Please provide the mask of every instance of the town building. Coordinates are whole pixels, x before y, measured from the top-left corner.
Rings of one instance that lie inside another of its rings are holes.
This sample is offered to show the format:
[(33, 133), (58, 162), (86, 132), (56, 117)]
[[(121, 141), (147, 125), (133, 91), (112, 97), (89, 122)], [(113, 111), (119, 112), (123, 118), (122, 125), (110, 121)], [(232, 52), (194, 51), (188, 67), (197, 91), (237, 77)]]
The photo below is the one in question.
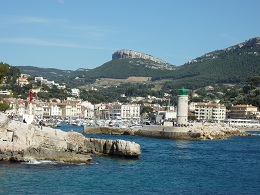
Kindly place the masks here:
[(43, 77), (35, 77), (35, 82), (39, 82), (38, 81), (42, 83), (43, 81)]
[(195, 106), (195, 116), (196, 116), (198, 120), (208, 120), (219, 121), (217, 122), (222, 121), (226, 119), (226, 108), (224, 105), (218, 104), (199, 103), (198, 103)]
[(49, 87), (55, 86), (60, 89), (64, 89), (67, 87), (65, 85), (61, 85), (57, 83), (54, 82), (56, 81), (47, 81), (49, 80), (42, 78), (44, 77), (35, 77), (35, 82), (41, 82), (39, 83), (44, 84), (48, 86)]
[(229, 115), (229, 118), (236, 119), (259, 119), (260, 117), (260, 113), (258, 112), (258, 108), (256, 106), (248, 105), (243, 105), (239, 104), (241, 105), (235, 105), (231, 107)]
[(77, 96), (78, 98), (80, 94), (80, 90), (76, 88), (72, 88), (71, 91), (71, 95), (73, 96)]
[(94, 118), (94, 115), (95, 105), (94, 105), (87, 101), (83, 101), (82, 103), (81, 101), (81, 114), (82, 118), (86, 119), (90, 119)]
[(30, 75), (25, 74), (21, 74), (17, 81), (18, 81), (18, 84), (22, 87), (30, 83), (28, 80), (29, 76)]
[(110, 118), (113, 119), (131, 120), (135, 120), (140, 121), (140, 104), (122, 104), (116, 103), (118, 104), (111, 105), (110, 109), (109, 107)]
[(0, 95), (4, 95), (8, 96), (12, 93), (9, 91), (5, 90), (1, 90), (0, 93)]
[(110, 115), (109, 110), (111, 106), (108, 104), (96, 104), (95, 107), (94, 112), (95, 110), (95, 118), (97, 119), (108, 120), (110, 119)]

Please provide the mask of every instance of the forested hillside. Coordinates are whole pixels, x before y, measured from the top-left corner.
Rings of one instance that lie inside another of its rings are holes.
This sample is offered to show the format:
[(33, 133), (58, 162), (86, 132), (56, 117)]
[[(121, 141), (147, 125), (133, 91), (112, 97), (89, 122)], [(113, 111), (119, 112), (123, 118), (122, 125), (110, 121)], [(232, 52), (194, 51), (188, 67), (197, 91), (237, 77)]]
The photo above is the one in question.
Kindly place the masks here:
[(254, 38), (245, 42), (228, 48), (223, 50), (220, 50), (206, 54), (190, 62), (185, 64), (175, 71), (173, 73), (171, 77), (173, 80), (165, 84), (165, 88), (177, 88), (183, 86), (184, 82), (187, 88), (194, 89), (205, 86), (210, 85), (217, 83), (234, 83), (232, 84), (244, 83), (251, 77), (260, 75), (260, 38)]
[[(248, 78), (259, 75), (260, 71), (260, 38), (257, 37), (222, 50), (213, 51), (195, 59), (190, 62), (172, 69), (165, 69), (159, 64), (154, 65), (154, 61), (139, 58), (135, 59), (125, 58), (127, 59), (114, 59), (96, 68), (89, 70), (79, 70), (73, 71), (53, 69), (49, 69), (30, 67), (19, 67), (22, 73), (30, 74), (33, 76), (42, 76), (50, 80), (54, 80), (57, 82), (62, 82), (70, 86), (84, 86), (88, 84), (93, 83), (99, 78), (111, 78), (124, 79), (133, 76), (137, 76), (152, 77), (152, 81), (168, 79), (163, 86), (163, 90), (180, 88), (183, 86), (190, 89), (194, 89), (218, 83), (244, 84)], [(160, 67), (156, 69), (153, 67)]]
[(162, 67), (157, 69), (151, 68), (156, 62), (139, 58), (136, 59), (115, 59), (108, 62), (96, 68), (85, 73), (85, 77), (88, 78), (90, 77), (95, 78), (108, 78), (125, 79), (131, 76), (153, 77), (164, 77), (170, 75), (172, 70), (165, 69)]

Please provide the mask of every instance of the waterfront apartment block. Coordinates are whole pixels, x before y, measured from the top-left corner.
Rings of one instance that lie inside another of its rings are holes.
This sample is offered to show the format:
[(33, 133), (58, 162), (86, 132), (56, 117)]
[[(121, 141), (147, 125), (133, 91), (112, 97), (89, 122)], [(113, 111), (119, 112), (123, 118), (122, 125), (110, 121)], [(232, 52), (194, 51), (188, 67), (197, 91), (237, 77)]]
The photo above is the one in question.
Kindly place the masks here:
[(221, 121), (225, 120), (226, 116), (226, 107), (224, 105), (218, 104), (213, 104), (201, 103), (197, 103), (195, 106), (195, 116), (196, 116), (198, 120), (208, 120)]
[(141, 108), (140, 104), (114, 104), (109, 108), (110, 118), (113, 119), (131, 120), (140, 120), (140, 108)]
[(259, 119), (260, 117), (260, 112), (258, 112), (258, 108), (254, 106), (250, 105), (235, 105), (231, 107), (229, 115), (229, 118), (236, 119)]

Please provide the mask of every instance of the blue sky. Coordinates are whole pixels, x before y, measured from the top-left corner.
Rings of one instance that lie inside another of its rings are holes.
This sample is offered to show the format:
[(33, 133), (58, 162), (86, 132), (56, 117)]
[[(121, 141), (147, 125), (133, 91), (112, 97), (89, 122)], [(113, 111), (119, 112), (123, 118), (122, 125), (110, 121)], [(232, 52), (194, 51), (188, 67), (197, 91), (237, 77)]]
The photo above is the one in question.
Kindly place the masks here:
[(188, 61), (212, 51), (225, 48), (245, 41), (251, 38), (260, 36), (260, 10), (260, 0), (170, 0), (133, 0), (129, 1), (123, 0), (0, 0), (0, 60), (13, 66), (32, 66), (73, 70), (80, 68), (95, 68), (111, 60), (114, 52), (121, 49), (128, 49), (148, 54), (174, 65), (181, 65)]

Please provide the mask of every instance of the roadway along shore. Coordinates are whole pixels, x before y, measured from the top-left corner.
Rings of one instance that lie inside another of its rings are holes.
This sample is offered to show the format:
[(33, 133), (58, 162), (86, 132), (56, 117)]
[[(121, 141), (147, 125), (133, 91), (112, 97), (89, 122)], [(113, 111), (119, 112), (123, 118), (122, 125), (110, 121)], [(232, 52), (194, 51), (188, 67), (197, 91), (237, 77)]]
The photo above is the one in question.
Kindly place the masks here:
[(148, 125), (141, 127), (118, 128), (106, 127), (98, 127), (100, 126), (92, 127), (87, 127), (89, 126), (84, 127), (84, 134), (106, 134), (129, 135), (133, 135), (149, 137), (168, 139), (174, 139), (197, 140), (206, 140), (221, 139), (225, 139), (232, 136), (250, 136), (251, 134), (241, 129), (235, 127), (231, 127), (225, 124), (217, 123), (193, 123), (186, 126), (180, 127), (170, 126), (166, 124), (165, 126), (153, 125)]

